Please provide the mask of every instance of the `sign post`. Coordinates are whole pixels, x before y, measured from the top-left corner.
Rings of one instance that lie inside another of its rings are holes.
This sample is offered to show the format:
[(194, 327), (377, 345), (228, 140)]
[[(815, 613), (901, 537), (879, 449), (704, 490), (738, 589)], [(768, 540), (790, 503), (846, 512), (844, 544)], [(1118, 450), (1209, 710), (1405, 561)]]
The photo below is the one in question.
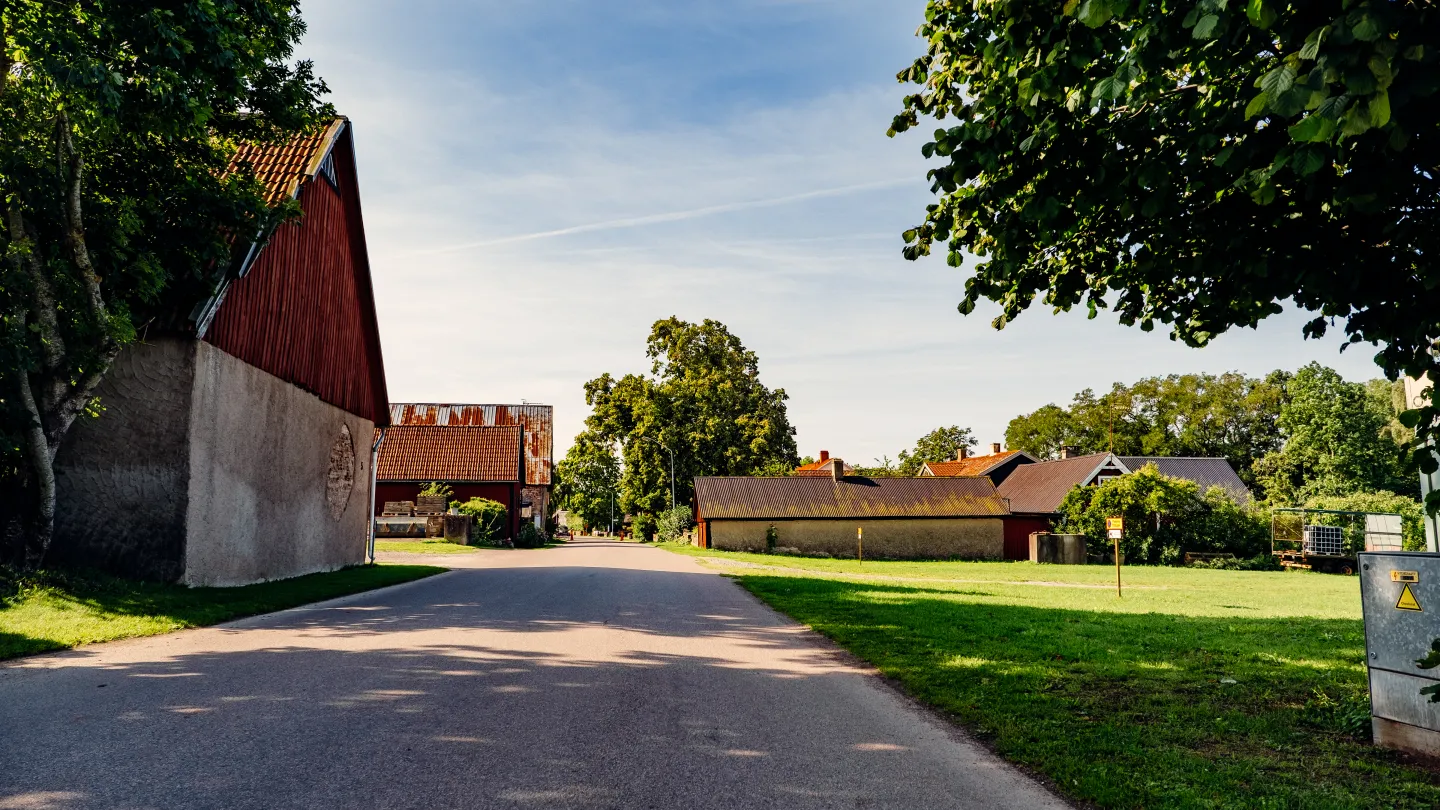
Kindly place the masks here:
[(1123, 517), (1111, 517), (1106, 519), (1107, 536), (1114, 541), (1114, 553), (1116, 569), (1116, 576), (1117, 598), (1122, 597), (1120, 541), (1123, 536)]
[(859, 564), (863, 565), (863, 527), (857, 527), (857, 560)]

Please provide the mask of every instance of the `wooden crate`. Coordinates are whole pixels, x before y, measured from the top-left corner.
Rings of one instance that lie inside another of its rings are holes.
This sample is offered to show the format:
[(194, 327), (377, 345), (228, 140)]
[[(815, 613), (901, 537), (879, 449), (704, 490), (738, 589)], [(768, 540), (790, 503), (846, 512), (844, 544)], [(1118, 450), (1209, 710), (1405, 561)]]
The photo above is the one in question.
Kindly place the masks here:
[(446, 511), (448, 504), (446, 495), (419, 495), (415, 504), (415, 514), (420, 515), (437, 515), (442, 514)]
[(385, 502), (382, 512), (382, 516), (392, 517), (395, 516), (410, 516), (414, 514), (415, 508), (414, 502), (410, 501), (395, 501), (393, 502)]

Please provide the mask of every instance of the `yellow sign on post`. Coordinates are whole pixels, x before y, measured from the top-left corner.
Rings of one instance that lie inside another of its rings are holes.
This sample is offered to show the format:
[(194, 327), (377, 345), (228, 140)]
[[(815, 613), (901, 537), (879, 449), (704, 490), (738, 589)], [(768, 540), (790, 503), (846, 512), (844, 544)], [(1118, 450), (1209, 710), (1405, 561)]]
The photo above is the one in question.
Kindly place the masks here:
[(857, 563), (863, 565), (863, 527), (857, 527)]
[(1117, 597), (1123, 596), (1121, 578), (1121, 555), (1119, 543), (1123, 536), (1123, 517), (1110, 517), (1105, 519), (1108, 537), (1114, 541), (1114, 552), (1116, 571)]

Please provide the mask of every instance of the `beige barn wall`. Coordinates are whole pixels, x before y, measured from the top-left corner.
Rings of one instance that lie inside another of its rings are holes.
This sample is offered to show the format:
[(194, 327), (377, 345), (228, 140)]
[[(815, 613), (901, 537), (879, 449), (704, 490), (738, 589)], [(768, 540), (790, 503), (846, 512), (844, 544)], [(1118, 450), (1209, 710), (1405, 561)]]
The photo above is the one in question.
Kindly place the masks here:
[(826, 520), (736, 521), (711, 520), (709, 526), (711, 547), (719, 549), (738, 551), (765, 551), (767, 529), (773, 525), (778, 533), (776, 547), (795, 548), (807, 553), (823, 552), (839, 557), (854, 557), (857, 550), (857, 528), (864, 529), (864, 553), (866, 557), (899, 559), (960, 557), (969, 558), (1001, 558), (1003, 554), (1003, 523), (998, 518), (968, 518), (960, 519)]
[[(370, 453), (374, 423), (322, 402), (319, 398), (203, 342), (197, 344), (191, 416), (186, 554), (183, 583), (199, 586), (235, 585), (335, 569), (364, 562), (369, 509)], [(353, 461), (348, 474), (351, 483), (343, 498), (328, 498), (332, 453), (344, 425), (348, 430)]]

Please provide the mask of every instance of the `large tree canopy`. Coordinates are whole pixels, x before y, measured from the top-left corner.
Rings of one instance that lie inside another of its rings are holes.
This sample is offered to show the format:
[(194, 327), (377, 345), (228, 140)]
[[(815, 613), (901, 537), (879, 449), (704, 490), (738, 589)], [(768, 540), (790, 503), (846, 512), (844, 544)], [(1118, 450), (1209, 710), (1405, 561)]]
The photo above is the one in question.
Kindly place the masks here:
[[(621, 506), (628, 512), (658, 513), (669, 508), (672, 452), (677, 504), (689, 503), (695, 475), (785, 474), (799, 463), (794, 432), (788, 420), (784, 389), (769, 389), (759, 380), (758, 357), (722, 324), (711, 319), (695, 325), (674, 317), (654, 322), (645, 353), (652, 363), (650, 375), (627, 375), (617, 380), (608, 373), (585, 384), (586, 400), (593, 410), (562, 468), (562, 486), (569, 486), (564, 474), (591, 468), (588, 461), (596, 455), (593, 448), (618, 445), (622, 448)], [(577, 480), (572, 488), (578, 491), (584, 484)]]
[(304, 29), (294, 0), (186, 0), (101, 4), (60, 0), (6, 0), (0, 3), (0, 189), (4, 218), (0, 237), (0, 461), (0, 485), (12, 510), (14, 492), (27, 493), (24, 560), (32, 564), (44, 555), (54, 519), (54, 455), (74, 419), (91, 408), (94, 388), (120, 349), (144, 329), (186, 327), (187, 315), (231, 265), (236, 247), (244, 249), (276, 219), (248, 170), (225, 171), (237, 140), (272, 140), (309, 126), (331, 112), (317, 100), (325, 90), (308, 63), (286, 64)]
[[(922, 116), (955, 120), (923, 146), (922, 152), (943, 162), (928, 173), (938, 199), (919, 226), (905, 233), (905, 256), (914, 259), (948, 242), (949, 262), (959, 267), (966, 252), (977, 257), (959, 309), (968, 314), (982, 298), (1001, 304), (997, 328), (1017, 317), (1037, 297), (1055, 309), (1114, 307), (1121, 322), (1147, 328), (1168, 323), (1173, 337), (1198, 346), (1234, 326), (1252, 326), (1289, 300), (1316, 315), (1305, 331), (1316, 336), (1338, 319), (1352, 342), (1373, 342), (1387, 375), (1434, 373), (1436, 340), (1440, 335), (1440, 276), (1427, 260), (1440, 246), (1437, 124), (1440, 120), (1440, 6), (1391, 0), (998, 0), (931, 0), (919, 32), (929, 50), (898, 78), (919, 85), (894, 121), (891, 134), (918, 126)], [(1433, 406), (1410, 417), (1428, 426), (1437, 414)]]

